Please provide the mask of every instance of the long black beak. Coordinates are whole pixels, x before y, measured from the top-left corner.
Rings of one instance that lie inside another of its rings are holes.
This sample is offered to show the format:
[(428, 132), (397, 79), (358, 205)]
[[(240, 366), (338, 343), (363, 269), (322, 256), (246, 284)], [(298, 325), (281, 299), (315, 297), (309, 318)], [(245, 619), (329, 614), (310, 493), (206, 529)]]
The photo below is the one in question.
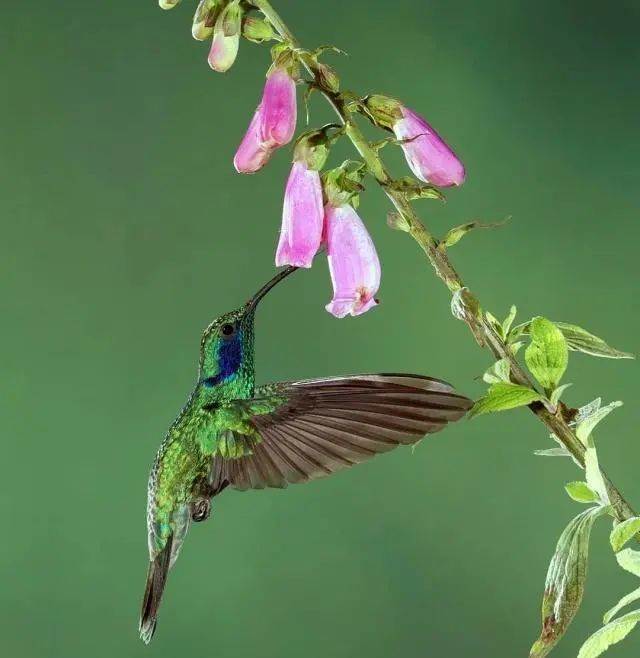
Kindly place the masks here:
[(299, 268), (293, 266), (289, 266), (278, 272), (269, 282), (268, 282), (251, 298), (247, 304), (248, 310), (255, 310), (256, 306), (265, 295), (280, 282)]

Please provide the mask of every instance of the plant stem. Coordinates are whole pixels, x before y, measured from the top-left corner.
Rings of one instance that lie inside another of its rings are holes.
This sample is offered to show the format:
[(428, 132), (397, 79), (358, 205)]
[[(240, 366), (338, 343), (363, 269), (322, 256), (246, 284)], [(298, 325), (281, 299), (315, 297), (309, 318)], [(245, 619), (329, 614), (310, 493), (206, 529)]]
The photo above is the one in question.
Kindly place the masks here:
[[(314, 76), (316, 85), (335, 111), (345, 128), (345, 132), (364, 161), (368, 170), (382, 188), (396, 210), (406, 222), (409, 233), (422, 249), (438, 276), (453, 294), (464, 286), (463, 280), (452, 264), (446, 251), (438, 247), (438, 242), (422, 222), (404, 192), (393, 187), (394, 180), (387, 170), (377, 151), (369, 142), (353, 119), (352, 112), (340, 95), (322, 87), (317, 64), (312, 58), (301, 56), (302, 62), (310, 74)], [(542, 403), (532, 403), (529, 408), (568, 451), (579, 465), (584, 468), (585, 447), (558, 409), (553, 412)], [(535, 385), (520, 364), (507, 344), (486, 320), (483, 314), (479, 321), (479, 327), (484, 345), (498, 359), (506, 359), (510, 366), (511, 378), (514, 383), (535, 389)], [(268, 0), (252, 0), (252, 4), (261, 11), (281, 38), (293, 48), (300, 48), (300, 44)], [(619, 522), (636, 515), (621, 493), (603, 472), (615, 517)]]

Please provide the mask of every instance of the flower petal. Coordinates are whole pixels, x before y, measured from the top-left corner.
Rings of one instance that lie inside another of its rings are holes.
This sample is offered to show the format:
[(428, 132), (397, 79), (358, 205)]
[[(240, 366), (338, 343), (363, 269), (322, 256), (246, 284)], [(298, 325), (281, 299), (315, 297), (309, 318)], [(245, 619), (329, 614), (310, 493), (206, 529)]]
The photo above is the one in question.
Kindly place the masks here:
[(276, 266), (280, 267), (286, 265), (309, 268), (320, 246), (322, 239), (324, 213), (321, 182), (319, 172), (308, 168), (305, 163), (298, 161), (293, 164), (286, 186), (283, 210), (282, 227), (276, 254)]
[(277, 146), (282, 146), (290, 142), (295, 132), (297, 117), (297, 104), (295, 83), (286, 70), (278, 67), (269, 74), (265, 86), (261, 105), (263, 109), (260, 127), (261, 135), (263, 142), (272, 142)]
[(354, 316), (362, 314), (377, 304), (375, 297), (379, 287), (381, 274), (380, 263), (373, 242), (362, 221), (351, 205), (344, 205), (336, 208), (328, 204), (325, 208), (325, 231), (329, 266), (334, 292), (333, 299), (325, 308), (336, 317), (343, 317), (348, 314)]
[(274, 147), (261, 141), (259, 128), (261, 108), (259, 107), (256, 111), (244, 137), (234, 157), (234, 166), (239, 173), (255, 173), (267, 163), (273, 153)]

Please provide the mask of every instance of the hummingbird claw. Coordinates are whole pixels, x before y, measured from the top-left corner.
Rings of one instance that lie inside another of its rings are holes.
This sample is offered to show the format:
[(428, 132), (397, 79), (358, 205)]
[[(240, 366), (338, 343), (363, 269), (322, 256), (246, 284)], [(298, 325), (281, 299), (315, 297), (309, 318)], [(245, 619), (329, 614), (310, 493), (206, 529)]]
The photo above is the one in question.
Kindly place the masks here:
[(201, 522), (206, 520), (209, 518), (211, 510), (211, 504), (209, 499), (203, 499), (196, 502), (192, 503), (191, 508), (191, 517), (194, 522)]

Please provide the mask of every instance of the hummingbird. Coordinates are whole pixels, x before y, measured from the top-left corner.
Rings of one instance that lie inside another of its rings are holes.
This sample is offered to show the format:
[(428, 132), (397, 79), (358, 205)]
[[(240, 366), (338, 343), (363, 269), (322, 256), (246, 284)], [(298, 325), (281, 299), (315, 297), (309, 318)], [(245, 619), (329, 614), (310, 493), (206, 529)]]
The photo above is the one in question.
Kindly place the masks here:
[(140, 638), (148, 644), (155, 631), (159, 609), (168, 574), (177, 559), (191, 523), (205, 521), (211, 513), (211, 500), (228, 487), (237, 490), (280, 488), (326, 476), (402, 445), (410, 445), (463, 417), (473, 403), (442, 380), (414, 374), (366, 374), (255, 385), (254, 358), (254, 321), (257, 305), (273, 287), (298, 268), (291, 266), (280, 271), (243, 306), (214, 320), (204, 331), (201, 341), (197, 381), (187, 401), (160, 445), (149, 476), (147, 514), (149, 565), (139, 624)]

